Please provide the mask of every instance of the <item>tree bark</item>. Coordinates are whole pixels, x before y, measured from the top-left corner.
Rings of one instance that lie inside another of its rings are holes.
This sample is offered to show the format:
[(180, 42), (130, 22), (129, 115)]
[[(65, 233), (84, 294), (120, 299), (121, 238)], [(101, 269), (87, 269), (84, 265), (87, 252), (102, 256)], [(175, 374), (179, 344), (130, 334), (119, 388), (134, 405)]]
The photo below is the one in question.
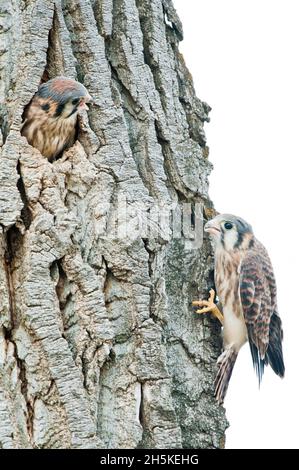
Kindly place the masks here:
[[(212, 260), (210, 243), (205, 238), (200, 248), (194, 248), (192, 237), (196, 208), (200, 203), (206, 218), (213, 209), (208, 194), (208, 176), (211, 169), (203, 126), (208, 119), (209, 106), (196, 98), (191, 77), (178, 50), (183, 28), (170, 0), (2, 0), (0, 38), (1, 101), (0, 118), (2, 143), (0, 161), (0, 447), (7, 448), (200, 448), (223, 447), (226, 424), (223, 408), (218, 406), (213, 397), (215, 363), (221, 347), (219, 324), (207, 316), (199, 317), (192, 312), (191, 301), (198, 295), (206, 295), (211, 282)], [(95, 105), (79, 119), (77, 143), (52, 164), (21, 137), (22, 114), (41, 82), (62, 74), (81, 81), (95, 100)], [(133, 228), (140, 219), (137, 208), (166, 207), (166, 231), (159, 217), (147, 237), (134, 229), (122, 235), (123, 200)], [(190, 215), (192, 222), (189, 236), (174, 236), (174, 229), (167, 221), (172, 207)]]

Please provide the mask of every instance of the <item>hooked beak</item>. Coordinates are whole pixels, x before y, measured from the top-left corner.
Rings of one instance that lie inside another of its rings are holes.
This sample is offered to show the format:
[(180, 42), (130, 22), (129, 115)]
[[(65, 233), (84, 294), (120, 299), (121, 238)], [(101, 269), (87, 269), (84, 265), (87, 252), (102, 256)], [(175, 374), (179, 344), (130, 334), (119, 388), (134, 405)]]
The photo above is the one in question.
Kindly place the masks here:
[(87, 110), (88, 112), (89, 108), (89, 106), (88, 108), (87, 103), (92, 105), (94, 103), (94, 99), (90, 96), (92, 95), (87, 94), (82, 101), (80, 105), (80, 109), (83, 110)]
[(204, 228), (204, 231), (208, 232), (208, 233), (216, 235), (216, 234), (221, 232), (220, 229), (221, 228), (218, 228), (213, 220), (207, 222)]

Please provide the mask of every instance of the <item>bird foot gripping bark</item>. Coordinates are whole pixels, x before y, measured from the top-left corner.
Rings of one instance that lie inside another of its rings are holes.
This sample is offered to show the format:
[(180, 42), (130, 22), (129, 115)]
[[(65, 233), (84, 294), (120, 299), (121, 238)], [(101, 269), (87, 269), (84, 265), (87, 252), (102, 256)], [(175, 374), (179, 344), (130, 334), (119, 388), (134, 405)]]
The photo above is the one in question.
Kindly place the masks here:
[(214, 302), (215, 298), (215, 292), (212, 288), (209, 292), (210, 296), (208, 300), (202, 300), (194, 301), (192, 302), (192, 306), (197, 307), (204, 307), (197, 310), (196, 309), (196, 313), (202, 314), (210, 312), (214, 316), (223, 324), (223, 316), (217, 306)]

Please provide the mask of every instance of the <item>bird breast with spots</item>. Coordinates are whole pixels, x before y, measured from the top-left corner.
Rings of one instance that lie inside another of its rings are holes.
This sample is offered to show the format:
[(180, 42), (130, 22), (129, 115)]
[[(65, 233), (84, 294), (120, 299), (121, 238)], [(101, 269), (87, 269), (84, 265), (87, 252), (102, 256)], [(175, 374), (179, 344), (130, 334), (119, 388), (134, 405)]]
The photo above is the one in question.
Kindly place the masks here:
[(215, 252), (215, 282), (218, 296), (223, 308), (223, 314), (224, 318), (223, 327), (223, 335), (225, 345), (233, 345), (237, 352), (246, 341), (247, 337), (247, 332), (242, 309), (239, 288), (239, 275), (241, 260), (240, 252), (228, 252), (221, 248)]
[[(218, 370), (215, 381), (215, 394), (219, 403), (223, 402), (238, 353), (243, 344), (248, 341), (255, 370), (260, 383), (264, 372), (264, 367), (269, 364), (278, 376), (283, 377), (285, 370), (282, 347), (283, 332), (281, 320), (278, 313), (276, 294), (276, 283), (273, 269), (270, 258), (264, 246), (255, 238), (252, 227), (243, 218), (228, 214), (219, 214), (206, 223), (205, 230), (212, 236), (215, 258), (215, 281), (217, 292), (223, 312), (223, 333), (224, 351), (217, 360)], [(211, 311), (215, 311), (215, 306), (211, 306)]]
[(74, 144), (76, 133), (76, 125), (78, 113), (89, 109), (86, 103), (92, 103), (93, 101), (86, 88), (80, 83), (70, 78), (62, 76), (58, 76), (41, 84), (31, 101), (24, 110), (24, 122), (20, 133), (26, 137), (30, 145), (36, 148), (46, 157), (50, 160), (54, 160), (64, 150)]
[(28, 112), (22, 131), (22, 135), (26, 136), (29, 144), (38, 149), (43, 155), (49, 159), (54, 158), (60, 154), (67, 146), (71, 146), (74, 142), (75, 138), (75, 128), (77, 117), (76, 113), (67, 119), (63, 119), (55, 116), (57, 104), (48, 100), (44, 102), (41, 98), (35, 97), (30, 106)]
[[(240, 254), (236, 252), (237, 253), (232, 254), (220, 248), (215, 254), (215, 282), (218, 296), (220, 301), (223, 306), (227, 305), (233, 302), (235, 298), (240, 298), (239, 293), (239, 274), (241, 259)], [(237, 305), (236, 312), (237, 316), (240, 316), (241, 312), (241, 303)]]

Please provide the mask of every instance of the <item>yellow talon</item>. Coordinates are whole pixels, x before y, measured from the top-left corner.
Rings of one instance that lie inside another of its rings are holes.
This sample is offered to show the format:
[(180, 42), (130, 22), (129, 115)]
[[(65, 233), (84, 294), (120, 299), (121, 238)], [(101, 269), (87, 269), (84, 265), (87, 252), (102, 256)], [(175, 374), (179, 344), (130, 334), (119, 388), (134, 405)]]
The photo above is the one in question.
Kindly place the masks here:
[(215, 292), (212, 288), (209, 292), (210, 296), (208, 300), (202, 300), (194, 301), (192, 302), (192, 306), (199, 307), (204, 307), (195, 311), (197, 313), (201, 314), (211, 312), (213, 316), (215, 316), (223, 325), (223, 316), (217, 306), (214, 302), (215, 298)]

